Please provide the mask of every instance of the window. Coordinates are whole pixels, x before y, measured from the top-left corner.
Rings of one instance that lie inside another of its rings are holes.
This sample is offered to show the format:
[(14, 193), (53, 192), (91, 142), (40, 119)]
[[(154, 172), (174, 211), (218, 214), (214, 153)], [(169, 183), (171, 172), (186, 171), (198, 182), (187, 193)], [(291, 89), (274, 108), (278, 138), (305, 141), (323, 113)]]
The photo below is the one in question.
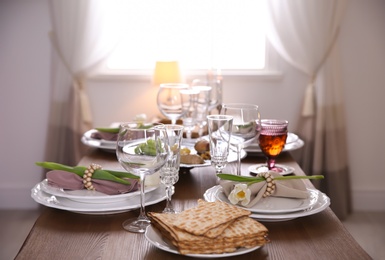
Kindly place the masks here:
[(263, 1), (247, 0), (240, 1), (236, 0), (127, 0), (122, 2), (121, 10), (124, 10), (124, 36), (114, 52), (109, 59), (106, 66), (110, 70), (147, 70), (153, 68), (157, 60), (178, 60), (184, 70), (205, 70), (209, 68), (219, 68), (223, 70), (263, 70), (266, 66), (266, 46), (264, 30), (264, 12)]

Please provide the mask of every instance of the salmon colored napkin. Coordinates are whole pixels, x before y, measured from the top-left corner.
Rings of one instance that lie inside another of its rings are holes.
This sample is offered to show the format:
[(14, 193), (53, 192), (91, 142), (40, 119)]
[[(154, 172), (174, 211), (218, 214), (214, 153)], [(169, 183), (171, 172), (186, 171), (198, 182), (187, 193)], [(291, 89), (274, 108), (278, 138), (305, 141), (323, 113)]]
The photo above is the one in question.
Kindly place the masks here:
[[(293, 179), (289, 180), (275, 180), (275, 191), (269, 196), (275, 197), (279, 197), (294, 198), (303, 199), (308, 198), (309, 194), (304, 183), (302, 179)], [(246, 205), (241, 205), (249, 208), (253, 206), (263, 199), (263, 195), (267, 188), (267, 181), (262, 181), (257, 183), (254, 183), (247, 187), (250, 191), (250, 202)], [(233, 189), (234, 189), (235, 185), (242, 182), (231, 181), (227, 180), (220, 180), (220, 184), (227, 198)], [(274, 177), (282, 176), (279, 173), (273, 172), (269, 173)]]
[[(61, 188), (67, 190), (78, 190), (85, 189), (82, 178), (76, 174), (70, 172), (58, 170), (54, 170), (47, 172), (46, 176), (49, 185), (54, 187)], [(92, 183), (96, 191), (104, 193), (110, 195), (114, 195), (127, 193), (132, 192), (138, 190), (138, 180), (133, 179), (129, 179), (130, 184), (128, 185), (106, 180), (92, 179)]]

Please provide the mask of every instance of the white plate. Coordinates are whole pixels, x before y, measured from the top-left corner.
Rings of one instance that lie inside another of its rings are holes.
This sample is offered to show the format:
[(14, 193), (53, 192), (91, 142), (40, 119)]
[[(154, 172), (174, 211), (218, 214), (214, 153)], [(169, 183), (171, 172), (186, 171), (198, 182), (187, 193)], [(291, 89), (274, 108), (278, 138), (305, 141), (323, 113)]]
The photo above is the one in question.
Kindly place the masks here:
[[(283, 152), (296, 150), (297, 149), (301, 148), (304, 144), (303, 140), (300, 139), (296, 134), (292, 133), (288, 133), (288, 135), (285, 146), (283, 150)], [(244, 148), (246, 152), (255, 153), (262, 153), (262, 152), (257, 142), (257, 141), (247, 147)]]
[[(140, 207), (140, 196), (133, 196), (125, 200), (109, 203), (86, 203), (74, 201), (69, 199), (58, 196), (52, 195), (43, 191), (41, 187), (41, 183), (38, 183), (32, 188), (31, 193), (31, 197), (38, 203), (48, 207), (60, 209), (79, 213), (88, 214), (112, 214), (131, 210), (136, 209)], [(159, 187), (151, 192), (147, 193), (145, 197), (145, 204), (146, 206), (154, 204), (164, 200), (166, 198), (165, 193), (165, 189), (164, 185), (160, 185)]]
[[(86, 203), (94, 203), (98, 204), (103, 203), (111, 203), (126, 200), (130, 197), (140, 195), (140, 190), (123, 194), (113, 195), (109, 195), (96, 191), (92, 191), (84, 189), (80, 190), (65, 190), (61, 188), (53, 187), (48, 184), (47, 178), (40, 183), (41, 190), (52, 195), (53, 195), (69, 199), (74, 201)], [(145, 188), (145, 193), (155, 190), (159, 186), (150, 186)]]
[[(261, 221), (271, 222), (291, 220), (297, 218), (312, 215), (320, 212), (327, 208), (330, 204), (330, 200), (327, 195), (315, 189), (307, 189), (311, 192), (318, 194), (317, 199), (313, 205), (307, 209), (295, 212), (287, 213), (270, 214), (258, 213), (253, 213), (249, 216)], [(216, 185), (206, 191), (204, 194), (204, 200), (211, 202), (218, 200), (216, 196), (215, 189)]]
[(98, 148), (113, 152), (116, 150), (116, 141), (111, 141), (100, 139), (95, 139), (91, 137), (92, 133), (97, 132), (97, 130), (96, 129), (92, 129), (84, 133), (81, 139), (82, 143), (86, 145), (94, 148)]
[[(151, 225), (147, 227), (145, 234), (146, 239), (152, 244), (158, 248), (165, 251), (176, 254), (180, 254), (176, 247), (170, 242), (168, 240), (164, 239), (158, 230)], [(253, 251), (261, 247), (262, 246), (255, 246), (257, 247), (247, 248), (241, 248), (232, 253), (212, 254), (186, 254), (185, 256), (193, 257), (198, 258), (214, 258), (227, 257), (240, 255), (248, 253)]]
[[(205, 160), (203, 164), (180, 164), (180, 167), (188, 168), (201, 167), (205, 166), (209, 166), (211, 165), (211, 161), (209, 160)], [(229, 151), (228, 160), (226, 161), (230, 162), (234, 162), (237, 161), (237, 153), (231, 150)], [(241, 159), (243, 159), (248, 154), (243, 150), (241, 150)], [(195, 150), (191, 150), (191, 148), (189, 148), (194, 154)]]
[[(257, 174), (261, 172), (265, 172), (269, 170), (268, 169), (265, 163), (263, 164), (259, 164), (253, 165), (248, 168), (249, 172), (254, 173), (252, 174)], [(278, 167), (282, 169), (284, 171), (280, 172), (280, 175), (288, 175), (294, 172), (294, 168), (292, 167), (280, 164), (276, 164), (276, 167)]]
[[(266, 198), (261, 199), (260, 201), (253, 206), (249, 208), (238, 205), (235, 205), (241, 208), (247, 209), (253, 213), (274, 214), (281, 213), (289, 213), (304, 210), (314, 205), (318, 199), (318, 190), (308, 190), (309, 196), (308, 198), (304, 199), (276, 197), (271, 196)], [(217, 200), (231, 204), (230, 202), (224, 193), (221, 186), (218, 185), (211, 188)]]

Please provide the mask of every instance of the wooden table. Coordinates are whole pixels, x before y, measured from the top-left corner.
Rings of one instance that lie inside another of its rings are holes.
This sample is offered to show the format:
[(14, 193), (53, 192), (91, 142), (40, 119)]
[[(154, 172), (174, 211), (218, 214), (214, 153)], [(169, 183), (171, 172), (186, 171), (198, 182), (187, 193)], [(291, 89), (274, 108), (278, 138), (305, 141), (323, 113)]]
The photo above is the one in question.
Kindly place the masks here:
[[(162, 251), (149, 243), (142, 234), (131, 233), (123, 230), (121, 224), (125, 219), (138, 216), (138, 210), (110, 215), (91, 215), (79, 214), (51, 208), (45, 208), (33, 227), (15, 259), (69, 259), (73, 260), (82, 259), (186, 259), (190, 258)], [(321, 212), (313, 215), (282, 222), (262, 222), (269, 230), (270, 243), (250, 253), (225, 259), (340, 259), (371, 259), (349, 233), (331, 210), (329, 207)], [(181, 172), (180, 179), (176, 185), (173, 199), (174, 207), (180, 211), (195, 206), (198, 198), (202, 198), (205, 191), (216, 184), (217, 179), (213, 167), (198, 167), (186, 172)], [(88, 165), (92, 162), (100, 164), (105, 168), (118, 166), (115, 155), (100, 151), (94, 150), (80, 161), (79, 165)], [(295, 168), (295, 174), (304, 174), (289, 153), (282, 153), (278, 162)], [(242, 172), (247, 172), (249, 165), (264, 162), (263, 158), (249, 156), (242, 161)], [(165, 205), (165, 201), (146, 207), (147, 211), (161, 211)], [(232, 162), (226, 171), (235, 170), (235, 166)], [(311, 183), (307, 181), (307, 185), (311, 187)]]

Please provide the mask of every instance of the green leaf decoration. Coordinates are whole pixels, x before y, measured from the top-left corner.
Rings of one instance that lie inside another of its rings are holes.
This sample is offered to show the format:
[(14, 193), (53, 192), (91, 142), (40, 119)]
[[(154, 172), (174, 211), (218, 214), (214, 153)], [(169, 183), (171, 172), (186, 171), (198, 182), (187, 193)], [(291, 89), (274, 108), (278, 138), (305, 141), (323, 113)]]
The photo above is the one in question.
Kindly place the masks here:
[(117, 128), (95, 128), (97, 131), (102, 132), (111, 133), (115, 134), (119, 133), (119, 127)]
[[(135, 179), (139, 179), (139, 177), (133, 174), (129, 173), (109, 170), (100, 169), (95, 171), (92, 177), (92, 178), (111, 181), (123, 184), (129, 185), (131, 183), (123, 178)], [(60, 170), (74, 173), (83, 178), (84, 172), (87, 168), (88, 167), (81, 166), (77, 166), (73, 167), (64, 165), (62, 164), (51, 162), (36, 162), (36, 165), (47, 169), (56, 170)]]
[[(244, 182), (250, 184), (260, 182), (266, 180), (262, 177), (242, 176), (235, 175), (231, 174), (226, 174), (222, 173), (224, 174), (217, 174), (218, 177), (223, 180), (227, 180), (239, 182)], [(317, 180), (324, 179), (324, 175), (315, 175), (311, 176), (282, 176), (274, 177), (274, 180), (283, 180), (302, 179), (312, 179)]]

